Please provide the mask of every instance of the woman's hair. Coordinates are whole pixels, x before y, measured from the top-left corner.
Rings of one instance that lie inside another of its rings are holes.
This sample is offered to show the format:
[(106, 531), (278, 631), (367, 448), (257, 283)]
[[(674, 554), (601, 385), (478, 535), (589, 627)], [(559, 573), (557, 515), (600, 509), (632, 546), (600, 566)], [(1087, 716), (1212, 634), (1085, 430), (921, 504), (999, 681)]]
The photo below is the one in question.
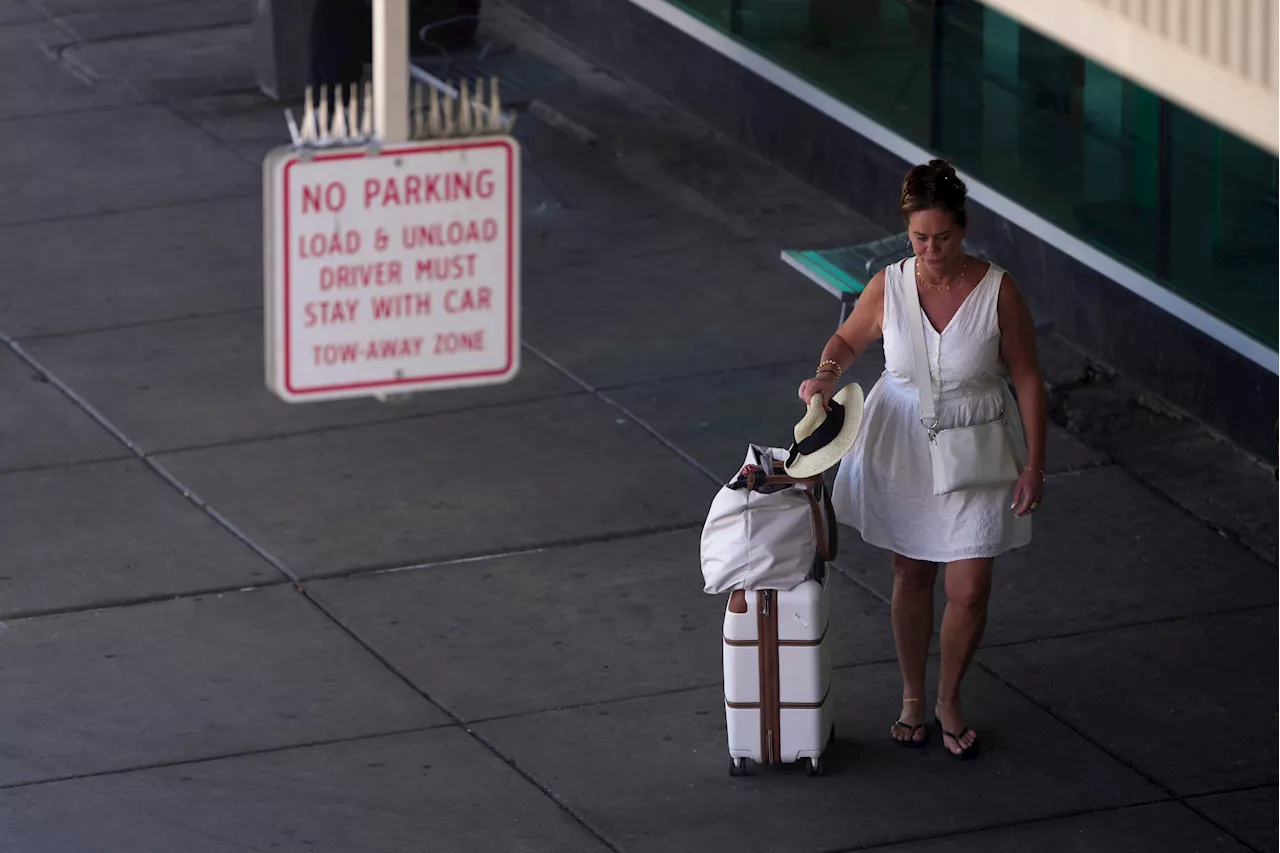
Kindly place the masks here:
[(903, 182), (900, 207), (904, 222), (908, 221), (913, 213), (933, 209), (939, 209), (948, 212), (959, 227), (967, 226), (967, 213), (965, 205), (967, 191), (964, 183), (957, 176), (954, 168), (947, 160), (935, 159), (926, 164), (914, 166), (907, 174)]

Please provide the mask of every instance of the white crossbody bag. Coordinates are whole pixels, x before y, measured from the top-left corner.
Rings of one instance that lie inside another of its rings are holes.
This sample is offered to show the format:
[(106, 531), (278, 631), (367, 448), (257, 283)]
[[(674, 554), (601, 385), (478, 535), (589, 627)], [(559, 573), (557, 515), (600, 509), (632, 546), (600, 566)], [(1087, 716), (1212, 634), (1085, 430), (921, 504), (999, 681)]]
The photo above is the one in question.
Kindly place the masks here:
[(923, 327), (924, 320), (918, 293), (913, 280), (906, 277), (904, 268), (903, 287), (908, 290), (905, 300), (915, 359), (915, 373), (922, 427), (928, 432), (933, 481), (933, 494), (938, 495), (979, 487), (1012, 484), (1020, 475), (1004, 410), (996, 421), (941, 430), (935, 407), (933, 379), (929, 365)]

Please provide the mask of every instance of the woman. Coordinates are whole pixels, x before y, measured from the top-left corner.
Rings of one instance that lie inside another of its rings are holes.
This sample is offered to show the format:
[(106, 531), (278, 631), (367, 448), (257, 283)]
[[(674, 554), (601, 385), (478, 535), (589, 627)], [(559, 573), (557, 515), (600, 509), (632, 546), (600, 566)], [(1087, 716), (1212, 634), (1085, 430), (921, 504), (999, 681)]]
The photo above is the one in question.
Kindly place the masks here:
[[(867, 398), (860, 435), (838, 471), (833, 494), (837, 519), (858, 529), (866, 542), (891, 552), (894, 575), (892, 622), (903, 683), (902, 712), (891, 728), (892, 739), (905, 746), (923, 746), (927, 741), (924, 677), (933, 624), (933, 592), (938, 564), (945, 563), (946, 606), (941, 627), (941, 670), (934, 712), (947, 750), (959, 759), (975, 757), (980, 744), (960, 705), (960, 685), (985, 628), (994, 557), (1031, 541), (1031, 514), (1039, 507), (1043, 494), (1046, 400), (1037, 356), (1032, 318), (1013, 278), (997, 266), (965, 254), (961, 246), (966, 230), (965, 188), (948, 162), (936, 160), (909, 170), (903, 185), (900, 205), (915, 256), (876, 273), (852, 313), (825, 346), (815, 377), (804, 381), (798, 392), (805, 405), (816, 394), (829, 401), (843, 372), (875, 341), (883, 336), (886, 368)], [(912, 290), (918, 295), (931, 375), (924, 390), (935, 394), (942, 429), (991, 422), (1005, 413), (1021, 474), (1013, 485), (976, 488), (934, 496), (928, 434), (921, 423), (914, 354), (908, 318)], [(1018, 394), (1015, 403), (1003, 378), (1006, 370)]]

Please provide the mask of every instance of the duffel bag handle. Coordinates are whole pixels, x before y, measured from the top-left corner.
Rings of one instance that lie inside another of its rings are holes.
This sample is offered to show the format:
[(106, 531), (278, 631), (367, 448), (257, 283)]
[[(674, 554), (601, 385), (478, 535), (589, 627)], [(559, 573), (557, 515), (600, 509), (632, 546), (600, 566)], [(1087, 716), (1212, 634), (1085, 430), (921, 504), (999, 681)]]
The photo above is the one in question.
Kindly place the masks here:
[(754, 491), (766, 485), (821, 486), (823, 481), (821, 475), (807, 478), (797, 478), (782, 474), (766, 474), (762, 471), (751, 470), (747, 473), (746, 484), (748, 489)]

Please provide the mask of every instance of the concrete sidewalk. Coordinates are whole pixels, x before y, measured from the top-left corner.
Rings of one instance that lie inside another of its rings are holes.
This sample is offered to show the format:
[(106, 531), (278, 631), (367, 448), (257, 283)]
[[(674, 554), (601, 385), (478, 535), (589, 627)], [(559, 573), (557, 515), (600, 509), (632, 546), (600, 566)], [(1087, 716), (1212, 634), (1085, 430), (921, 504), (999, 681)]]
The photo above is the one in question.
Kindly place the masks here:
[[(966, 686), (966, 707), (986, 746), (979, 762), (951, 762), (940, 745), (910, 753), (888, 740), (899, 688), (888, 615), (888, 561), (846, 530), (835, 580), (838, 738), (829, 775), (814, 780), (795, 767), (729, 779), (720, 688), (720, 599), (702, 594), (696, 544), (707, 504), (753, 440), (783, 444), (800, 410), (793, 394), (835, 323), (836, 303), (778, 261), (780, 247), (864, 240), (877, 228), (487, 2), (490, 27), (563, 68), (575, 84), (550, 93), (516, 125), (525, 146), (524, 370), (509, 386), (426, 395), (395, 407), (368, 401), (286, 406), (262, 388), (260, 160), (286, 137), (281, 109), (255, 92), (247, 4), (238, 0), (0, 0), (0, 334), (0, 851), (19, 853), (506, 851), (991, 851), (1276, 851), (1276, 481), (1271, 473), (1051, 337), (1042, 344), (1054, 402), (1048, 495), (1032, 546), (1001, 561), (987, 636)], [(869, 389), (882, 367), (873, 351), (852, 372)]]

